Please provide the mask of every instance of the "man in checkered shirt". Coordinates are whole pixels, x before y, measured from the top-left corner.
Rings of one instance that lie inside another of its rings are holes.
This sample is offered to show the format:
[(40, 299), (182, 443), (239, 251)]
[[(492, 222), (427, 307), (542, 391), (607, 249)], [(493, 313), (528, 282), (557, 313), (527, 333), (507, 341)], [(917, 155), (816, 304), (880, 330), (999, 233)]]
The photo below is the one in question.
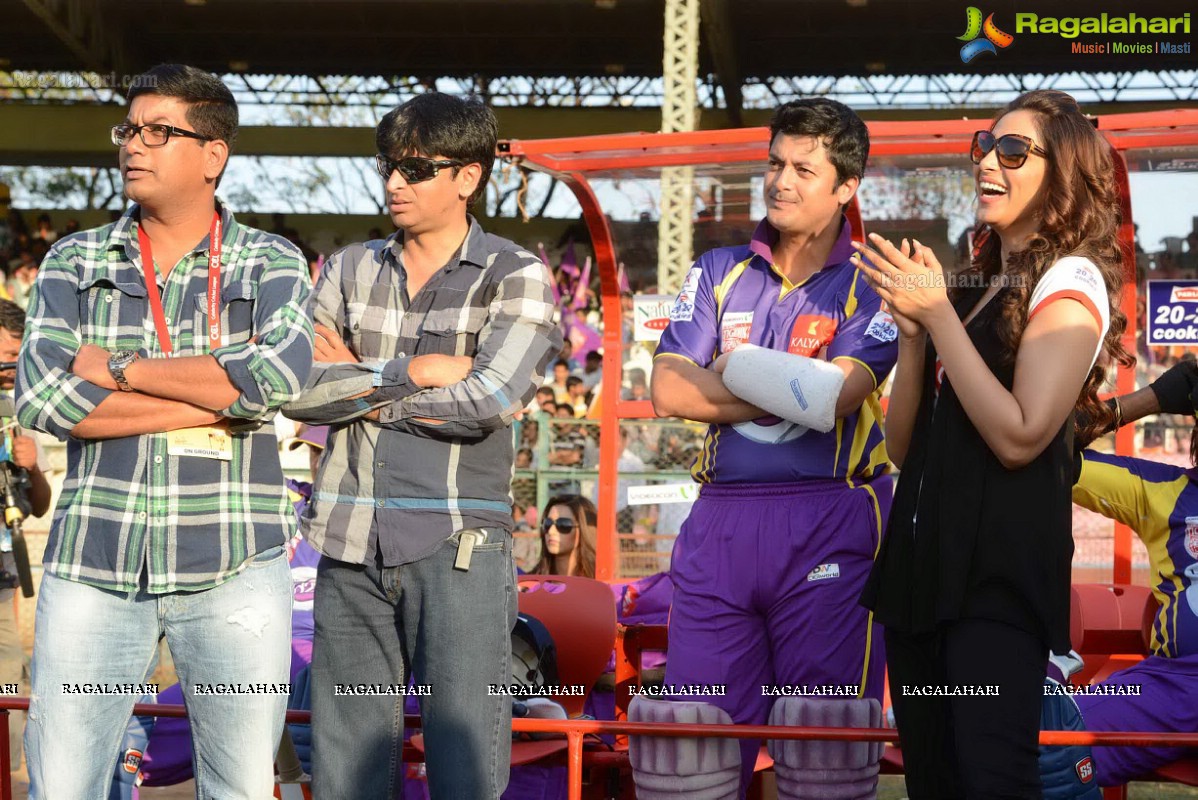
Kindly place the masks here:
[[(115, 224), (63, 237), (47, 253), (32, 296), (15, 386), (19, 423), (67, 440), (67, 473), (48, 539), (38, 605), (26, 742), (31, 798), (107, 797), (120, 740), (165, 635), (184, 690), (192, 724), (198, 797), (270, 797), (274, 756), (282, 733), (289, 667), (291, 580), (283, 545), (295, 531), (294, 513), (283, 482), (273, 424), (267, 422), (283, 403), (299, 395), (312, 365), (312, 332), (303, 308), (310, 288), (307, 267), (297, 247), (279, 237), (241, 226), (214, 195), (236, 137), (238, 117), (235, 99), (217, 77), (192, 67), (162, 64), (134, 80), (126, 119), (111, 130), (130, 207)], [(238, 687), (275, 687), (274, 691), (214, 696), (201, 688), (216, 684)]]
[(287, 407), (289, 417), (333, 427), (301, 527), (309, 542), (324, 555), (318, 571), (312, 677), (314, 795), (322, 798), (390, 799), (402, 777), (403, 697), (346, 696), (337, 686), (407, 683), (408, 669), (432, 694), (420, 698), (430, 793), (436, 799), (496, 800), (508, 783), (511, 699), (488, 691), (489, 685), (509, 682), (511, 632), (517, 611), (511, 550), (513, 442), (510, 424), (534, 396), (550, 357), (560, 349), (549, 274), (542, 261), (508, 241), (485, 233), (467, 210), (484, 193), (496, 149), (497, 125), (491, 110), (479, 103), (432, 92), (417, 97), (386, 115), (377, 128), (378, 164), (396, 234), (336, 252), (326, 263), (310, 301), (318, 362), (303, 398)]

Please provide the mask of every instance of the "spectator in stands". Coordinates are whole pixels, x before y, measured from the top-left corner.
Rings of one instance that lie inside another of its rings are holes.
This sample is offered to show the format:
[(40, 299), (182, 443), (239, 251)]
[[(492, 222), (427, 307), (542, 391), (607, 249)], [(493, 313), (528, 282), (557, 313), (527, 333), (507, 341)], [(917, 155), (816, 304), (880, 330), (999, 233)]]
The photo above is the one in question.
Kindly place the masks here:
[(544, 509), (541, 526), (541, 556), (533, 574), (567, 575), (595, 578), (595, 547), (598, 516), (594, 504), (586, 498), (578, 495), (560, 495), (549, 499)]
[(574, 416), (578, 418), (582, 418), (586, 417), (589, 404), (587, 397), (588, 392), (582, 378), (571, 375), (567, 380), (567, 389), (568, 397), (567, 404), (572, 407)]
[(14, 303), (23, 309), (27, 308), (30, 296), (36, 281), (39, 268), (39, 263), (35, 258), (32, 251), (26, 250), (19, 253), (16, 265), (10, 269), (11, 278), (8, 283), (8, 293)]
[(592, 391), (602, 382), (602, 363), (603, 355), (597, 350), (592, 350), (587, 353), (584, 360), (584, 366), (581, 378), (587, 391)]
[(552, 369), (552, 380), (544, 385), (553, 390), (556, 404), (570, 404), (570, 395), (567, 382), (570, 376), (570, 372), (568, 364), (564, 361), (560, 359), (554, 362)]
[(629, 427), (622, 425), (619, 430), (619, 438), (621, 450), (617, 466), (618, 481), (617, 486), (617, 533), (633, 533), (636, 526), (635, 507), (629, 504), (628, 491), (631, 487), (645, 485), (644, 479), (635, 479), (630, 477), (631, 474), (646, 472), (646, 464), (630, 447)]
[(63, 237), (77, 232), (80, 230), (80, 224), (79, 220), (73, 218), (69, 218), (66, 223), (63, 230)]
[[(1135, 457), (1111, 455), (1085, 449), (1076, 460), (1073, 502), (1130, 526), (1141, 539), (1148, 553), (1154, 578), (1153, 594), (1160, 607), (1152, 624), (1151, 654), (1140, 663), (1111, 675), (1101, 685), (1136, 687), (1129, 691), (1075, 695), (1087, 731), (1158, 731), (1188, 733), (1198, 730), (1198, 425), (1189, 432), (1190, 469)], [(1182, 360), (1145, 389), (1107, 401), (1114, 418), (1099, 431), (1079, 420), (1077, 448), (1085, 447), (1092, 437), (1153, 414), (1168, 413), (1192, 417), (1198, 410), (1198, 368), (1193, 360)], [(1180, 748), (1150, 747), (1095, 747), (1093, 757), (1097, 782), (1105, 787), (1146, 779), (1151, 771), (1188, 753)]]
[(53, 244), (59, 237), (58, 232), (53, 229), (52, 220), (49, 214), (44, 212), (38, 216), (36, 229), (32, 235), (33, 238), (44, 242), (48, 245)]
[[(947, 293), (939, 265), (928, 247), (897, 248), (875, 235), (856, 260), (894, 314), (900, 329), (899, 361), (886, 419), (887, 450), (902, 470), (887, 532), (863, 600), (884, 624), (888, 666), (909, 794), (920, 797), (1038, 797), (1041, 793), (1037, 741), (1049, 652), (1068, 653), (1072, 542), (1070, 488), (1072, 411), (1090, 412), (1096, 427), (1111, 418), (1097, 397), (1109, 363), (1132, 363), (1119, 341), (1127, 322), (1119, 310), (1123, 261), (1118, 238), (1118, 192), (1108, 144), (1069, 94), (1039, 89), (1010, 102), (990, 127), (975, 134), (971, 149), (978, 200), (977, 220), (990, 228), (966, 281)], [(998, 686), (999, 696), (921, 696), (902, 691), (903, 686)]]
[(302, 531), (322, 555), (316, 600), (316, 633), (312, 672), (315, 797), (391, 798), (402, 775), (402, 733), (393, 697), (337, 696), (339, 683), (405, 684), (408, 668), (432, 693), (420, 699), (431, 797), (497, 799), (508, 781), (511, 699), (487, 692), (488, 685), (508, 682), (511, 632), (516, 610), (512, 557), (510, 490), (514, 454), (512, 424), (532, 398), (550, 359), (560, 348), (549, 274), (539, 258), (483, 230), (468, 210), (485, 192), (497, 142), (496, 117), (482, 102), (433, 92), (418, 95), (384, 116), (376, 129), (377, 168), (385, 183), (391, 221), (399, 230), (388, 238), (349, 246), (328, 258), (309, 307), (318, 332), (317, 367), (303, 399), (287, 408), (290, 417), (334, 425)]
[(533, 468), (533, 451), (527, 447), (521, 447), (516, 451), (514, 464), (515, 468), (525, 470)]
[[(17, 571), (12, 551), (11, 534), (0, 523), (0, 639), (0, 682), (27, 687), (28, 662), (16, 623), (14, 601)], [(49, 510), (51, 491), (45, 476), (46, 462), (36, 439), (15, 428), (11, 435), (0, 438), (0, 462), (10, 462), (21, 470), (15, 476), (20, 505), (28, 505), (26, 512), (33, 517), (42, 517)], [(25, 313), (20, 307), (9, 301), (0, 299), (0, 362), (17, 362), (25, 325)], [(24, 714), (17, 711), (15, 730), (10, 731), (10, 754), (12, 770), (19, 769), (21, 762)], [(0, 390), (7, 392), (14, 388), (15, 370), (0, 371)]]
[[(874, 556), (889, 498), (888, 466), (881, 432), (880, 387), (894, 363), (896, 330), (851, 260), (851, 228), (843, 213), (863, 178), (869, 144), (867, 128), (850, 108), (821, 97), (786, 103), (773, 114), (763, 188), (766, 213), (749, 243), (705, 252), (686, 275), (653, 361), (652, 398), (656, 413), (710, 423), (703, 448), (691, 471), (703, 488), (676, 542), (671, 567), (674, 587), (666, 684), (726, 685), (725, 695), (709, 701), (735, 722), (756, 724), (813, 714), (808, 698), (774, 697), (762, 686), (853, 686), (854, 698), (841, 697), (833, 713), (880, 721), (883, 669), (872, 617), (855, 603)], [(863, 786), (857, 797), (870, 795), (877, 768), (868, 747), (823, 744), (837, 768), (833, 781)], [(793, 784), (824, 779), (810, 772), (800, 745), (774, 751)], [(741, 740), (740, 788), (748, 788), (760, 742)], [(754, 376), (734, 393), (727, 378), (761, 358), (769, 366), (747, 367)], [(730, 768), (687, 778), (725, 786)], [(647, 703), (645, 713), (670, 717), (669, 703)]]
[[(217, 684), (287, 684), (292, 587), (283, 546), (295, 530), (295, 517), (283, 483), (273, 425), (264, 424), (284, 402), (298, 396), (312, 364), (312, 331), (302, 308), (309, 287), (298, 249), (265, 233), (241, 226), (214, 196), (238, 129), (235, 97), (216, 76), (184, 65), (159, 65), (132, 81), (126, 120), (111, 130), (130, 206), (117, 223), (56, 242), (42, 266), (17, 369), (17, 412), (22, 424), (67, 440), (67, 477), (47, 542), (33, 654), (30, 721), (25, 738), (32, 796), (62, 798), (104, 797), (111, 778), (114, 752), (137, 696), (64, 693), (63, 684), (132, 684), (143, 680), (164, 635), (183, 685), (194, 729), (198, 797), (266, 797), (272, 792), (274, 756), (282, 733), (286, 692), (225, 695), (204, 690)], [(209, 319), (203, 298), (208, 294), (210, 252), (223, 260), (218, 316)]]
[(573, 358), (573, 345), (569, 339), (564, 339), (560, 354), (559, 353), (558, 360), (565, 363), (568, 370), (568, 374), (575, 375), (580, 372), (580, 366), (577, 360)]
[(548, 386), (544, 386), (537, 389), (534, 400), (539, 410), (550, 416), (555, 414), (557, 404), (554, 389)]
[[(549, 463), (554, 466), (583, 466), (586, 443), (584, 434), (578, 425), (552, 421), (550, 442)], [(556, 407), (555, 420), (566, 420), (575, 419), (573, 408), (566, 404), (560, 404)]]
[(648, 383), (644, 375), (638, 370), (630, 370), (631, 374), (629, 381), (629, 387), (623, 393), (622, 399), (630, 401), (643, 401), (651, 399)]
[(13, 244), (15, 233), (10, 224), (10, 213), (11, 193), (8, 185), (0, 182), (0, 265), (5, 265), (11, 254), (10, 250)]

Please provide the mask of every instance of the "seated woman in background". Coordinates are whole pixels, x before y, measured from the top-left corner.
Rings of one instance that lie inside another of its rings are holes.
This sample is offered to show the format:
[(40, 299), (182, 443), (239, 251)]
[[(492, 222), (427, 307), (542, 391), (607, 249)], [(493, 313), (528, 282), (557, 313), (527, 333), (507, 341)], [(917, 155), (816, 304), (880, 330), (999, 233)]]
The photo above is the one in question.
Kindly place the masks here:
[(597, 509), (590, 500), (579, 495), (560, 495), (552, 498), (547, 503), (542, 516), (541, 531), (541, 557), (532, 574), (566, 575), (595, 578)]

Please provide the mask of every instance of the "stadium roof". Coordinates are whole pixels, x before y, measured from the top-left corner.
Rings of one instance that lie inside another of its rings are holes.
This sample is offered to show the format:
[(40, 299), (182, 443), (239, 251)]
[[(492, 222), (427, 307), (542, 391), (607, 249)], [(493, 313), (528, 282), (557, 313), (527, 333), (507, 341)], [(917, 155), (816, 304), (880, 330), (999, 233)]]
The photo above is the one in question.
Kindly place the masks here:
[[(269, 0), (0, 0), (0, 19), (7, 34), (0, 43), (0, 69), (134, 74), (160, 61), (183, 61), (217, 72), (321, 76), (479, 77), (522, 76), (533, 77), (660, 76), (662, 69), (663, 0)], [(1040, 17), (1095, 15), (1179, 16), (1184, 4), (1162, 0), (1105, 0), (1082, 11), (1074, 0), (748, 0), (699, 0), (702, 20), (700, 71), (722, 87), (726, 103), (736, 109), (744, 83), (781, 77), (1100, 72), (1194, 69), (1194, 55), (1073, 54), (1072, 42), (1105, 40), (1191, 42), (1193, 35), (1085, 36), (1071, 39), (1049, 34), (1018, 34), (1010, 46), (963, 64), (960, 52), (972, 1), (1002, 29), (1015, 34), (1015, 12), (1035, 11)]]

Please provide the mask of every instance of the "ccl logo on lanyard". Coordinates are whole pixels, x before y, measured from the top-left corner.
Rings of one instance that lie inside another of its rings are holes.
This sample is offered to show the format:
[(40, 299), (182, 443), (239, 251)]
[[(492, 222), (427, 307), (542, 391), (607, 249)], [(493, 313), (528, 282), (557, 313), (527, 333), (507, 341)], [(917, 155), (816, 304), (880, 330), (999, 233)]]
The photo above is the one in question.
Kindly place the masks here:
[[(220, 262), (223, 244), (222, 239), (223, 224), (219, 212), (214, 212), (209, 238), (207, 297), (208, 332), (209, 352), (220, 347), (221, 329), (219, 300), (220, 292)], [(152, 315), (162, 351), (168, 357), (172, 354), (173, 348), (157, 284), (150, 240), (139, 223), (138, 236), (147, 292)]]

